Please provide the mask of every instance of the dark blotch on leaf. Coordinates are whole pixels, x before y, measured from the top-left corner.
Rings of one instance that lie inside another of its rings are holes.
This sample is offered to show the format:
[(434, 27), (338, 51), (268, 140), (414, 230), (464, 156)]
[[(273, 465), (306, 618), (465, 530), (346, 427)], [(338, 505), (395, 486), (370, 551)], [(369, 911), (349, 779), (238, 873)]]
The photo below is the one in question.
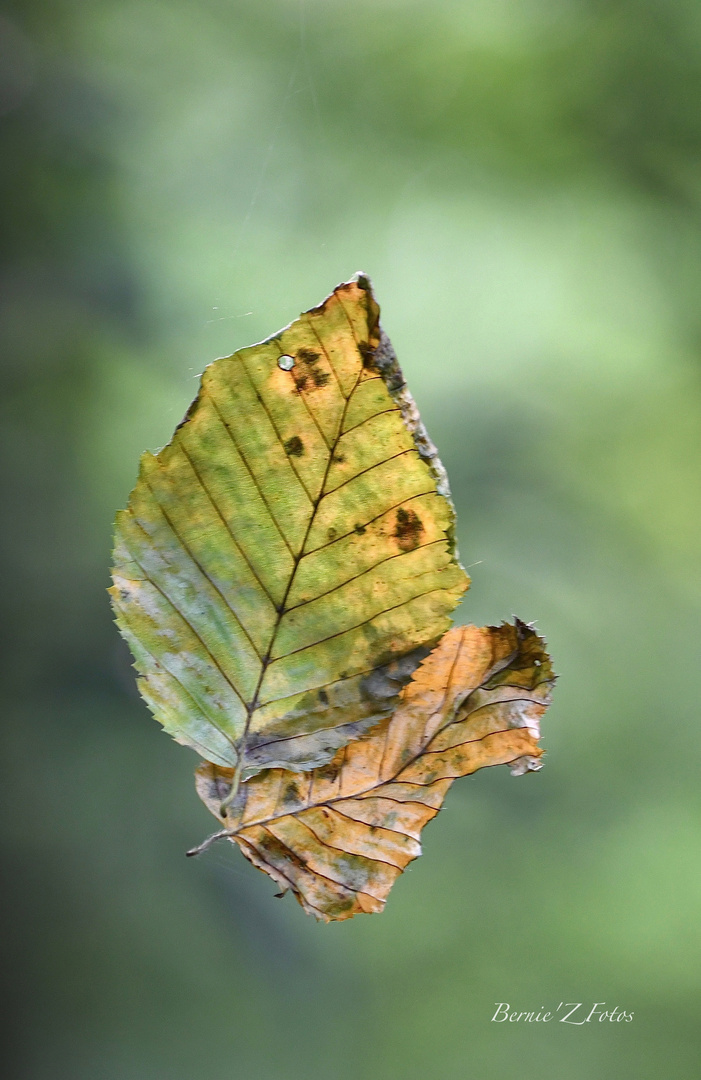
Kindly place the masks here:
[[(221, 776), (216, 776), (210, 783), (209, 788), (211, 801), (220, 802), (231, 792), (231, 783)], [(224, 813), (220, 816), (226, 816)]]
[(358, 349), (363, 360), (363, 365), (365, 369), (373, 371), (377, 370), (375, 359), (374, 349), (370, 346), (368, 342), (358, 342)]
[(271, 857), (271, 865), (275, 867), (275, 863), (287, 861), (301, 869), (306, 869), (306, 864), (295, 851), (288, 847), (270, 833), (259, 830), (256, 835), (255, 844), (259, 851)]
[(334, 905), (334, 910), (338, 913), (342, 913), (351, 909), (354, 905), (355, 901), (352, 896), (347, 898), (337, 900)]
[(299, 793), (296, 782), (290, 781), (285, 788), (282, 797), (282, 801), (284, 804), (295, 803), (299, 803)]
[(400, 507), (397, 512), (396, 527), (393, 534), (401, 550), (407, 552), (419, 547), (420, 537), (424, 530), (424, 526), (415, 511)]
[(327, 692), (323, 688), (319, 692), (319, 699), (323, 705), (328, 705), (329, 700)]
[(333, 782), (337, 777), (340, 770), (340, 764), (335, 763), (335, 761), (331, 761), (327, 765), (320, 767), (316, 770), (316, 775), (318, 779), (329, 782)]
[(318, 370), (316, 366), (320, 359), (320, 354), (308, 348), (301, 348), (297, 354), (298, 361), (306, 366), (312, 381), (316, 388), (320, 388), (328, 384), (330, 377), (328, 373)]
[(301, 439), (297, 436), (294, 436), (284, 442), (284, 448), (286, 453), (290, 456), (301, 457), (304, 453), (304, 445)]
[(383, 701), (387, 702), (399, 693), (401, 689), (409, 680), (420, 663), (432, 651), (423, 645), (398, 658), (388, 657), (385, 663), (377, 667), (360, 681), (360, 693), (363, 700)]
[(355, 533), (359, 535), (363, 535), (367, 532), (366, 527), (359, 523), (356, 523), (354, 527)]

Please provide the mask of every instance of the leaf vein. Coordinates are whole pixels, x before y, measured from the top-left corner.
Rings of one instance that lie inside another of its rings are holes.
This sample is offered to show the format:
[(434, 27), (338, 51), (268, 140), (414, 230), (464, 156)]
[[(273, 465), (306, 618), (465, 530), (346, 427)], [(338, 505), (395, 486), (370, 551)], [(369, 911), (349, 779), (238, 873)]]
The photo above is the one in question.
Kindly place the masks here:
[[(380, 858), (374, 855), (360, 854), (356, 852), (352, 852), (344, 848), (340, 848), (322, 839), (314, 829), (304, 819), (303, 814), (307, 811), (301, 811), (296, 815), (291, 815), (313, 835), (319, 844), (331, 851), (335, 852), (355, 858), (359, 858), (369, 862), (373, 862), (389, 866), (393, 869), (401, 872), (401, 868), (385, 859)], [(371, 828), (365, 823), (360, 824), (364, 824), (366, 829)], [(380, 900), (380, 897), (375, 896), (374, 898)]]
[[(394, 510), (406, 505), (414, 500), (437, 492), (433, 489), (404, 499), (388, 508), (384, 509), (373, 518), (363, 523), (363, 527), (366, 528), (385, 515), (390, 513)], [(326, 549), (354, 534), (355, 528), (340, 536), (328, 541), (316, 548), (304, 552), (301, 558), (306, 558), (311, 555)]]
[(435, 592), (446, 591), (442, 589), (434, 589), (420, 592), (400, 603), (387, 608), (356, 624), (297, 649), (294, 649), (271, 660), (271, 665), (307, 650), (318, 646), (352, 631), (357, 630), (390, 612), (397, 610), (424, 596), (430, 595)]
[[(147, 577), (148, 582), (165, 600), (176, 613), (200, 643), (206, 654), (242, 703), (245, 708), (245, 700), (231, 679), (226, 673), (205, 643), (197, 630), (183, 613), (178, 606), (156, 582)], [(132, 551), (131, 553), (137, 566), (146, 574), (146, 571)], [(220, 731), (218, 722), (211, 720)]]
[(356, 480), (360, 477), (389, 462), (408, 454), (415, 454), (419, 457), (417, 447), (412, 447), (399, 452), (369, 466), (343, 481), (335, 487), (323, 492), (321, 499), (322, 500), (335, 493)]
[(222, 513), (220, 508), (205, 484), (191, 457), (181, 442), (179, 448), (189, 463), (196, 479), (204, 494), (213, 507), (238, 550), (264, 593), (272, 605), (276, 607), (275, 602), (252, 565), (245, 551), (237, 539), (229, 523)]
[[(405, 832), (390, 827), (385, 824), (379, 824), (372, 826), (363, 819), (356, 818), (340, 810), (335, 806), (328, 806), (333, 813), (350, 821), (363, 825), (367, 828), (381, 828), (386, 831), (392, 833), (405, 839), (415, 839)], [(418, 805), (425, 806), (425, 804), (415, 804)], [(349, 801), (354, 797), (350, 797)]]
[(344, 392), (336, 369), (326, 348), (311, 319), (307, 318), (307, 325), (315, 336), (333, 374), (341, 396), (345, 403), (348, 399)]
[(402, 411), (396, 406), (394, 406), (389, 408), (383, 409), (365, 418), (341, 433), (340, 438), (344, 438), (351, 433), (357, 430), (367, 423), (371, 420), (379, 416), (394, 412), (400, 413)]
[(285, 614), (299, 609), (330, 595), (348, 585), (358, 580), (384, 564), (395, 559), (411, 554), (415, 551), (430, 547), (436, 544), (445, 543), (447, 539), (441, 538), (424, 544), (420, 544), (415, 548), (410, 551), (404, 551), (396, 552), (379, 560), (371, 566), (324, 592), (285, 609)]
[[(244, 624), (220, 589), (206, 571), (187, 543), (180, 534), (146, 477), (146, 485), (153, 496), (174, 536), (189, 556), (205, 580), (209, 582), (221, 598), (228, 611), (232, 614), (249, 642), (258, 659), (262, 659), (260, 654)], [(132, 519), (143, 534), (151, 541), (152, 539), (136, 518), (132, 514)]]
[(237, 442), (229, 425), (223, 417), (213, 396), (206, 391), (220, 424), (223, 426), (247, 471), (254, 485), (269, 516), (282, 540), (293, 558), (295, 558), (295, 554), (290, 544), (284, 534), (269, 504), (265, 493)]

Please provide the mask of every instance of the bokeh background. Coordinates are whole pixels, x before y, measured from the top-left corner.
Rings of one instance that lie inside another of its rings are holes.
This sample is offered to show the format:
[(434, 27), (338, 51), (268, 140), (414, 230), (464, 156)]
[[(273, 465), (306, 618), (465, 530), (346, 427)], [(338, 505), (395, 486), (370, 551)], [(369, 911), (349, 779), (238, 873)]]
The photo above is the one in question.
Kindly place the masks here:
[[(0, 14), (0, 214), (2, 218), (2, 547), (3, 978), (11, 1076), (20, 1080), (407, 1080), (518, 1077), (524, 1080), (688, 1080), (701, 1058), (699, 631), (701, 607), (701, 10), (697, 0), (84, 0), (4, 0)], [(195, 756), (163, 735), (136, 693), (129, 656), (112, 623), (107, 601), (111, 522), (134, 482), (139, 452), (165, 443), (190, 402), (204, 364), (272, 333), (360, 268), (372, 276), (387, 329), (452, 480), (459, 515), (461, 555), (474, 580), (458, 618), (483, 624), (518, 614), (546, 634), (561, 678), (544, 727), (547, 768), (518, 780), (502, 767), (459, 782), (424, 837), (424, 854), (395, 886), (384, 915), (318, 926), (235, 851), (216, 847), (196, 862), (182, 857), (214, 824), (192, 790)], [(554, 1009), (562, 1000), (634, 1011), (632, 1024), (493, 1024), (496, 1002), (521, 1010)]]

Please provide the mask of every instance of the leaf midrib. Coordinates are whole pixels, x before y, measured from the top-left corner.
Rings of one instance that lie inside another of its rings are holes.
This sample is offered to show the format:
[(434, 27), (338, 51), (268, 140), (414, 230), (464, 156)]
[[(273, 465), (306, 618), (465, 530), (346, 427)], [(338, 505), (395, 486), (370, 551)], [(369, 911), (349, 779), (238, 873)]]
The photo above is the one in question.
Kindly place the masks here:
[[(245, 767), (245, 755), (247, 738), (253, 716), (258, 707), (259, 697), (265, 677), (271, 662), (271, 656), (283, 618), (286, 613), (286, 603), (291, 591), (297, 571), (305, 553), (305, 547), (319, 507), (326, 493), (325, 488), (333, 460), (335, 450), (343, 433), (343, 427), (349, 404), (361, 380), (364, 368), (362, 362), (357, 377), (349, 394), (345, 396), (337, 374), (326, 349), (319, 336), (314, 329), (315, 334), (329, 366), (333, 372), (341, 395), (344, 399), (344, 404), (333, 443), (329, 448), (328, 457), (318, 496), (312, 501), (312, 511), (298, 553), (294, 558), (293, 568), (282, 599), (277, 609), (277, 614), (268, 646), (261, 659), (261, 669), (251, 702), (246, 707), (246, 721), (240, 741), (239, 760), (237, 767), (237, 774)], [(358, 344), (352, 323), (339, 299), (340, 306), (344, 313), (357, 348)], [(309, 413), (315, 419), (304, 397), (300, 394)], [(245, 361), (241, 360), (245, 369)]]

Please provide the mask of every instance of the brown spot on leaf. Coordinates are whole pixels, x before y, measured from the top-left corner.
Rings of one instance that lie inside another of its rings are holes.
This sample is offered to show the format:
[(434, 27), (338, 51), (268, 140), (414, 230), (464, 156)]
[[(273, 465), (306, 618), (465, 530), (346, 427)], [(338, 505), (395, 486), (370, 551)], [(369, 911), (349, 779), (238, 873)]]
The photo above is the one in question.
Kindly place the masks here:
[(304, 453), (304, 445), (299, 436), (292, 436), (291, 438), (284, 442), (284, 449), (288, 456), (301, 457)]
[(316, 770), (316, 777), (321, 780), (329, 782), (333, 782), (337, 777), (340, 770), (340, 762), (335, 759)]
[(308, 348), (303, 348), (298, 351), (297, 356), (298, 361), (305, 366), (313, 383), (316, 388), (324, 387), (330, 380), (330, 375), (326, 372), (318, 370), (317, 365), (320, 359), (320, 354)]
[(358, 342), (358, 349), (363, 360), (363, 367), (367, 370), (376, 371), (377, 367), (375, 363), (375, 352), (368, 342)]
[(359, 523), (355, 523), (354, 530), (357, 535), (364, 535), (367, 531), (365, 526)]
[(286, 805), (289, 804), (294, 804), (299, 802), (299, 793), (297, 785), (295, 781), (289, 781), (286, 786), (282, 795), (282, 803)]
[(316, 369), (312, 369), (311, 374), (315, 387), (320, 388), (326, 386), (329, 382), (331, 377), (328, 373), (319, 371)]
[(415, 549), (420, 544), (420, 537), (424, 530), (424, 526), (415, 511), (401, 507), (397, 510), (396, 527), (393, 534), (401, 550), (407, 552)]

